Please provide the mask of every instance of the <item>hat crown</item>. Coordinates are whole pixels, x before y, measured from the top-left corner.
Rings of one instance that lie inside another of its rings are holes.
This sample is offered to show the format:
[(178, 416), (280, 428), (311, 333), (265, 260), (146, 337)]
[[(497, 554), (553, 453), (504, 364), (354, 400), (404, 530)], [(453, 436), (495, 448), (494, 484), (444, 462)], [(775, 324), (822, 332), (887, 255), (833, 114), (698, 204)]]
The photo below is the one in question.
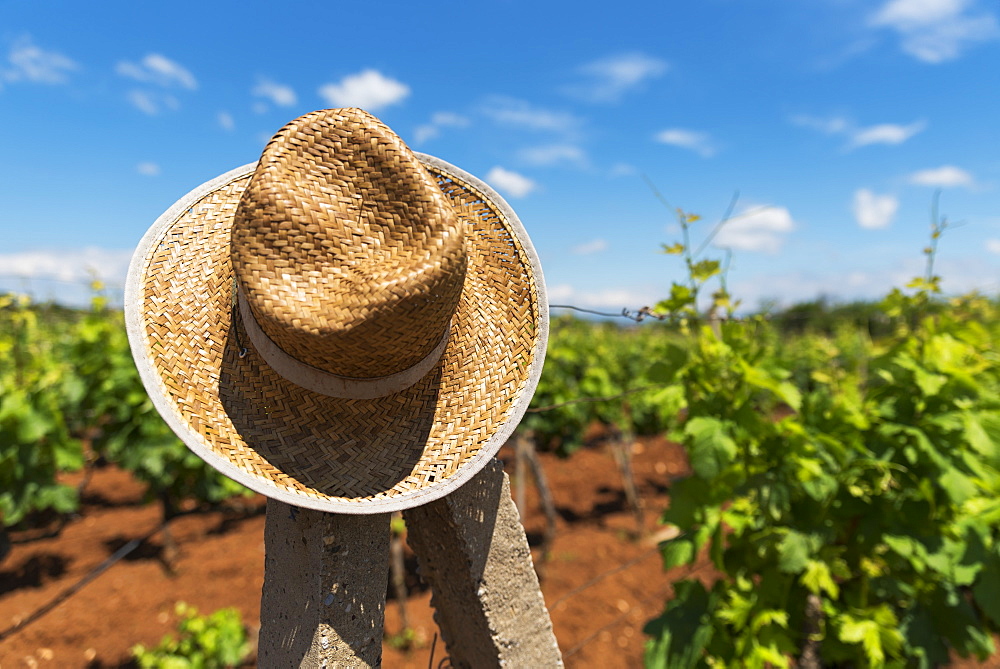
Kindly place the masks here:
[(332, 109), (306, 114), (282, 128), (267, 145), (235, 213), (232, 234), (232, 261), (239, 286), (261, 331), (279, 348), (294, 359), (334, 375), (364, 379), (389, 376), (408, 369), (428, 357), (446, 336), (461, 293), (466, 269), (463, 225), (426, 169), (400, 139), (378, 120), (360, 109)]

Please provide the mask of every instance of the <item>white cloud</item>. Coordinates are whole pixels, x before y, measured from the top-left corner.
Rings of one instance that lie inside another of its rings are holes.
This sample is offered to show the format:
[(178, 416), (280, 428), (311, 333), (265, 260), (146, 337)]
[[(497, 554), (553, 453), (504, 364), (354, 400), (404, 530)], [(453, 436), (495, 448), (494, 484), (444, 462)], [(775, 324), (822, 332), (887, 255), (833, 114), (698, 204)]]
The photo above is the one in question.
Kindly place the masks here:
[(994, 238), (986, 240), (985, 247), (988, 252), (995, 254), (1000, 254), (1000, 239)]
[(127, 98), (136, 108), (150, 115), (154, 115), (158, 113), (160, 108), (153, 96), (146, 92), (138, 90), (133, 90), (128, 93)]
[(220, 127), (227, 131), (231, 131), (235, 129), (235, 122), (232, 116), (227, 112), (223, 111), (218, 113), (217, 118)]
[(860, 55), (864, 54), (877, 44), (877, 39), (870, 35), (866, 35), (859, 38), (851, 40), (845, 45), (835, 50), (828, 55), (821, 57), (816, 63), (816, 69), (823, 72), (830, 71), (838, 68), (842, 65)]
[(44, 50), (35, 45), (29, 36), (23, 36), (12, 44), (8, 57), (9, 68), (0, 70), (0, 88), (3, 82), (13, 82), (24, 81), (49, 84), (60, 84), (67, 82), (67, 74), (80, 68), (76, 62), (57, 52)]
[(559, 285), (547, 286), (547, 295), (550, 302), (557, 301), (571, 300), (575, 292), (572, 286), (568, 284), (557, 284)]
[(525, 162), (533, 165), (546, 166), (561, 164), (568, 164), (578, 166), (586, 166), (588, 162), (585, 152), (579, 147), (569, 144), (553, 144), (523, 149), (518, 154), (519, 158)]
[(592, 255), (603, 251), (607, 249), (609, 245), (607, 240), (598, 238), (575, 246), (571, 249), (571, 253), (578, 255)]
[(179, 108), (179, 101), (172, 95), (158, 91), (154, 91), (135, 89), (127, 93), (127, 98), (131, 104), (145, 113), (151, 115), (155, 115), (166, 109), (175, 110)]
[(525, 101), (517, 99), (499, 96), (495, 96), (488, 99), (483, 107), (483, 113), (498, 123), (528, 128), (533, 130), (550, 131), (571, 134), (577, 130), (581, 123), (578, 118), (568, 113), (548, 110), (536, 107)]
[(90, 285), (96, 278), (106, 284), (103, 293), (113, 306), (121, 308), (123, 290), (132, 251), (87, 247), (70, 249), (43, 249), (4, 254), (0, 254), (0, 291), (27, 295), (35, 302), (51, 301), (68, 306), (83, 308), (89, 305), (94, 295)]
[(851, 121), (839, 116), (825, 118), (806, 115), (791, 116), (791, 122), (796, 125), (812, 129), (828, 135), (841, 136), (847, 139), (846, 151), (875, 144), (897, 145), (903, 143), (928, 127), (926, 121), (919, 120), (907, 125), (893, 124), (886, 123), (863, 127), (855, 126)]
[(537, 184), (530, 179), (518, 173), (496, 166), (491, 169), (485, 177), (485, 181), (500, 191), (512, 197), (518, 198), (526, 196), (537, 188)]
[(886, 227), (890, 224), (898, 209), (899, 203), (898, 199), (891, 195), (878, 195), (865, 188), (855, 191), (853, 202), (853, 212), (856, 220), (861, 227), (867, 229), (877, 229)]
[(7, 254), (0, 254), (0, 274), (27, 278), (50, 279), (65, 281), (87, 281), (95, 275), (105, 280), (120, 281), (124, 280), (132, 254), (132, 250), (113, 250), (94, 247), (87, 247), (82, 249), (29, 251)]
[(897, 145), (906, 141), (926, 128), (926, 121), (917, 121), (908, 125), (882, 124), (857, 129), (852, 132), (850, 137), (849, 148), (855, 148), (875, 144)]
[(1000, 36), (1000, 29), (995, 16), (989, 13), (975, 13), (972, 9), (970, 0), (891, 0), (870, 18), (869, 23), (874, 27), (891, 29), (898, 33), (903, 51), (923, 62), (938, 63), (957, 58), (966, 47), (974, 43), (994, 39)]
[(194, 91), (197, 87), (197, 81), (190, 71), (178, 63), (160, 54), (152, 53), (147, 55), (138, 63), (123, 60), (116, 65), (116, 72), (120, 75), (143, 83), (147, 83), (166, 88), (179, 87)]
[(748, 208), (728, 221), (721, 229), (715, 238), (713, 243), (716, 247), (753, 252), (777, 253), (783, 244), (785, 236), (796, 228), (790, 213), (785, 207), (762, 207)]
[(848, 121), (842, 117), (836, 117), (824, 118), (807, 115), (794, 115), (790, 119), (793, 124), (813, 129), (826, 134), (838, 134), (847, 132), (850, 125)]
[(873, 18), (873, 21), (902, 26), (920, 25), (938, 22), (949, 19), (963, 11), (968, 3), (967, 0), (889, 0)]
[(639, 87), (645, 81), (660, 76), (668, 70), (668, 65), (665, 61), (639, 53), (627, 53), (609, 57), (586, 64), (580, 70), (588, 80), (583, 84), (566, 88), (567, 93), (592, 102), (618, 102), (627, 93)]
[(937, 168), (922, 170), (911, 174), (907, 179), (910, 183), (917, 185), (939, 187), (939, 188), (964, 186), (971, 187), (975, 184), (971, 174), (965, 170), (951, 165), (947, 165)]
[(156, 176), (160, 174), (160, 168), (158, 164), (151, 162), (142, 162), (137, 165), (136, 169), (139, 174), (146, 176)]
[(609, 172), (609, 176), (614, 177), (632, 176), (637, 174), (637, 169), (632, 165), (619, 162), (612, 166)]
[(716, 150), (710, 136), (706, 133), (678, 128), (672, 128), (661, 131), (655, 135), (656, 141), (696, 152), (703, 157), (709, 157), (715, 154)]
[(418, 145), (422, 144), (440, 135), (440, 130), (436, 127), (430, 124), (424, 124), (416, 128), (414, 132), (414, 137), (413, 144)]
[(275, 104), (281, 106), (291, 106), (297, 103), (297, 97), (293, 89), (289, 86), (277, 83), (267, 78), (259, 78), (257, 85), (251, 90), (252, 96), (263, 97), (268, 99)]
[(440, 135), (441, 129), (447, 127), (467, 127), (470, 123), (468, 118), (452, 112), (437, 112), (432, 115), (430, 122), (417, 127), (414, 134), (414, 143), (420, 144)]
[(197, 88), (197, 82), (191, 72), (179, 64), (160, 54), (151, 53), (146, 55), (140, 62), (120, 61), (114, 70), (120, 75), (151, 86), (129, 91), (126, 97), (131, 104), (144, 113), (154, 116), (165, 110), (177, 110), (180, 105), (178, 99), (167, 90), (179, 88), (193, 90)]
[(432, 123), (441, 126), (464, 127), (468, 126), (470, 122), (467, 118), (452, 112), (435, 112), (432, 116)]
[[(805, 270), (755, 274), (740, 273), (730, 279), (731, 294), (749, 306), (758, 305), (764, 300), (777, 299), (780, 306), (784, 306), (825, 296), (839, 302), (859, 299), (872, 300), (881, 298), (894, 288), (901, 288), (916, 276), (922, 276), (926, 269), (919, 253), (904, 253), (903, 257), (887, 257), (875, 267), (844, 268), (825, 272)], [(994, 294), (998, 288), (995, 279), (995, 260), (981, 256), (951, 257), (942, 256), (936, 263), (936, 273), (943, 277), (942, 286), (946, 294), (955, 295), (977, 290)]]
[(401, 82), (388, 77), (373, 69), (368, 69), (359, 73), (346, 76), (338, 83), (330, 83), (322, 85), (318, 92), (330, 105), (337, 107), (357, 107), (373, 112), (401, 102), (410, 94), (410, 88)]
[(729, 281), (730, 293), (750, 309), (765, 302), (776, 301), (779, 308), (824, 297), (837, 301), (856, 299), (877, 299), (886, 293), (894, 286), (903, 286), (915, 273), (907, 273), (904, 281), (898, 283), (894, 279), (896, 273), (887, 270), (875, 272), (857, 270), (840, 272), (833, 274), (819, 274), (807, 271), (797, 270), (788, 272), (735, 276)]

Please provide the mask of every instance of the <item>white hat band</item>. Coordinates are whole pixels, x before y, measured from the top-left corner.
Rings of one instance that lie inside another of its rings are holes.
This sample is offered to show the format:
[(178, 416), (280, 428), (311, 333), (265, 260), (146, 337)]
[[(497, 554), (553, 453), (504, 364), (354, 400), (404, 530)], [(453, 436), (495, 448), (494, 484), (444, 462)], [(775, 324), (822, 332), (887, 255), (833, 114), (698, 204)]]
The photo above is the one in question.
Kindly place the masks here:
[(268, 337), (257, 322), (247, 301), (241, 285), (237, 288), (239, 309), (246, 332), (257, 351), (272, 369), (286, 379), (308, 390), (332, 397), (347, 399), (374, 399), (386, 396), (409, 388), (429, 373), (439, 361), (445, 350), (449, 339), (450, 326), (445, 332), (441, 340), (429, 354), (412, 366), (392, 375), (368, 379), (339, 376), (304, 363), (289, 355)]

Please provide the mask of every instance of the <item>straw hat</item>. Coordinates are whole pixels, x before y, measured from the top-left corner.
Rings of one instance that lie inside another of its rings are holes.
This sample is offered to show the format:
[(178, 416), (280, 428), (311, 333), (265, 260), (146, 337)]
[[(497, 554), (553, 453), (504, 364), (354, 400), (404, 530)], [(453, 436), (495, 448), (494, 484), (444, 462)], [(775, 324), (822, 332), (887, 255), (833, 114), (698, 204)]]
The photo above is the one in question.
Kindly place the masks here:
[(381, 122), (357, 108), (308, 113), (283, 127), (267, 145), (259, 162), (232, 170), (191, 191), (160, 216), (142, 240), (132, 260), (126, 290), (126, 316), (131, 347), (142, 379), (156, 407), (187, 446), (220, 472), (265, 495), (298, 506), (339, 513), (380, 513), (417, 506), (449, 493), (478, 472), (506, 441), (526, 409), (541, 370), (547, 334), (547, 304), (538, 259), (518, 218), (498, 194), (478, 179), (437, 158), (412, 152)]

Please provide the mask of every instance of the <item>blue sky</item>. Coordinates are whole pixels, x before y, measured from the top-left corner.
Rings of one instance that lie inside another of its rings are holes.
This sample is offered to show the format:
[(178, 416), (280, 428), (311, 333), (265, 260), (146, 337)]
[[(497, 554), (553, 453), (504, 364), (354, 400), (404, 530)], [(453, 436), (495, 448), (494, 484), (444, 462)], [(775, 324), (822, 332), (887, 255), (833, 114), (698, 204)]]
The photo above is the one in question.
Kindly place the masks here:
[(957, 225), (944, 234), (937, 263), (947, 291), (1000, 289), (1000, 16), (996, 3), (977, 0), (701, 0), (697, 2), (558, 2), (505, 0), (446, 5), (421, 3), (71, 2), (0, 0), (0, 289), (28, 290), (40, 299), (79, 300), (88, 272), (96, 272), (119, 291), (132, 249), (158, 215), (188, 190), (233, 167), (256, 160), (267, 138), (293, 117), (318, 108), (359, 105), (377, 115), (416, 150), (432, 153), (486, 180), (504, 195), (520, 216), (540, 254), (552, 301), (602, 309), (636, 308), (658, 301), (683, 274), (679, 259), (658, 252), (678, 237), (673, 218), (646, 183), (652, 183), (672, 205), (704, 216), (692, 231), (700, 241), (738, 191), (737, 218), (725, 226), (705, 253), (718, 258), (731, 249), (730, 287), (750, 307), (769, 297), (785, 303), (825, 295), (838, 299), (876, 296), (922, 272), (933, 196), (940, 189), (940, 212)]

